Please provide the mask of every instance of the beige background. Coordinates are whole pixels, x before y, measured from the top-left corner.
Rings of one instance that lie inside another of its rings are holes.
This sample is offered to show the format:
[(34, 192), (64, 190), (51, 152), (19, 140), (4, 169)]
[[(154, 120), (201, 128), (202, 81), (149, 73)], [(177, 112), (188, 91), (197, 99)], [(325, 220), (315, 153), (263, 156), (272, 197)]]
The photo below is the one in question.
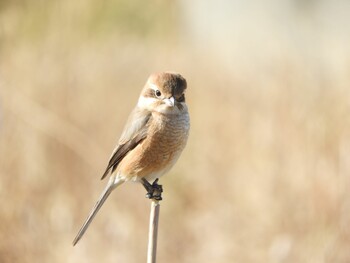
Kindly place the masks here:
[(161, 209), (158, 256), (159, 262), (219, 262), (350, 262), (350, 121), (350, 5), (348, 1), (253, 0), (187, 1), (68, 0), (52, 1), (17, 0), (0, 2), (0, 262), (146, 262), (149, 203), (141, 186), (136, 184), (125, 185), (113, 193), (80, 243), (73, 249), (71, 242), (106, 183), (99, 180), (128, 115), (136, 103), (140, 91), (150, 72), (168, 70), (178, 71), (186, 77), (189, 85), (187, 99), (190, 110), (192, 127), (188, 146), (174, 169), (161, 180), (165, 190)]

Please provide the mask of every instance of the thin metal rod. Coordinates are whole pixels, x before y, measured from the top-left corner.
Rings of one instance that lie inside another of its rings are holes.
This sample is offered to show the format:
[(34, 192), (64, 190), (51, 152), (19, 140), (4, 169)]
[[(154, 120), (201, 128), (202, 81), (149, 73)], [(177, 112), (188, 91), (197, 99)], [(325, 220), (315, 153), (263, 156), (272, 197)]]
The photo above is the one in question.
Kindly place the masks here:
[(160, 212), (160, 206), (159, 201), (155, 200), (152, 199), (150, 216), (149, 235), (148, 248), (147, 263), (156, 263), (157, 239), (158, 229), (159, 214)]

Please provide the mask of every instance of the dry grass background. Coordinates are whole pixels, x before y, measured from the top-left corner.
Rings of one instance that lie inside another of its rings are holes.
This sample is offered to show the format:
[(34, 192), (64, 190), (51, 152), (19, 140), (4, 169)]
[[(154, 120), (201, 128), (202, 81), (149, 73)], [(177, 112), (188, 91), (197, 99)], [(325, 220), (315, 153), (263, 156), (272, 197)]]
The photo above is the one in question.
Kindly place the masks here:
[[(152, 1), (54, 1), (17, 0), (0, 2), (0, 262), (146, 262), (148, 217), (150, 202), (144, 198), (144, 190), (137, 184), (124, 185), (112, 195), (81, 242), (73, 248), (71, 243), (80, 226), (106, 183), (99, 180), (114, 145), (148, 75), (153, 71), (170, 70), (181, 72), (188, 80), (189, 86), (187, 98), (191, 113), (192, 129), (188, 146), (174, 169), (162, 180), (165, 190), (160, 219), (158, 262), (350, 262), (350, 121), (350, 24), (346, 14), (350, 9), (345, 1), (304, 1), (273, 1), (225, 7), (230, 1), (219, 1), (222, 9), (205, 9), (205, 1)], [(294, 6), (278, 9), (281, 5), (294, 2), (302, 6), (292, 15), (287, 16), (279, 10), (291, 10)]]

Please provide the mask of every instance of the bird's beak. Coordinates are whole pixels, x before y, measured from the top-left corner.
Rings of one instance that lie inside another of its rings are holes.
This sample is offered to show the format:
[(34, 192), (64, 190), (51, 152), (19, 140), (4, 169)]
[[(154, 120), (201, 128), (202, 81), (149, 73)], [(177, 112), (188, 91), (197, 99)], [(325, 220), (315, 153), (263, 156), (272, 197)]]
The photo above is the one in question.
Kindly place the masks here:
[(165, 99), (163, 100), (165, 104), (171, 107), (174, 107), (175, 103), (175, 101), (174, 97), (169, 97), (171, 98)]

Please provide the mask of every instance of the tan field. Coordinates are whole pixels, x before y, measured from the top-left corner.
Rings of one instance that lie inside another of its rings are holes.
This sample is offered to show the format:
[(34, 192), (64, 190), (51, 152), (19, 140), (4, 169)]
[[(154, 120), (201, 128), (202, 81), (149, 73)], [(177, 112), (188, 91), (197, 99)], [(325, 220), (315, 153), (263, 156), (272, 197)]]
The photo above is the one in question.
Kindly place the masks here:
[(161, 181), (165, 190), (161, 207), (158, 246), (158, 262), (213, 262), (217, 263), (248, 262), (316, 262), (350, 262), (350, 17), (350, 5), (345, 1), (265, 1), (218, 1), (217, 6), (205, 1), (92, 1), (47, 0), (0, 1), (0, 263), (122, 262), (127, 263), (146, 262), (150, 200), (145, 199), (145, 190), (137, 183), (124, 184), (112, 194), (78, 245), (72, 246), (73, 239), (107, 182), (99, 180), (126, 121), (149, 74), (156, 71), (170, 70), (180, 72), (188, 81), (187, 101), (191, 116), (191, 131), (188, 145), (177, 164)]

